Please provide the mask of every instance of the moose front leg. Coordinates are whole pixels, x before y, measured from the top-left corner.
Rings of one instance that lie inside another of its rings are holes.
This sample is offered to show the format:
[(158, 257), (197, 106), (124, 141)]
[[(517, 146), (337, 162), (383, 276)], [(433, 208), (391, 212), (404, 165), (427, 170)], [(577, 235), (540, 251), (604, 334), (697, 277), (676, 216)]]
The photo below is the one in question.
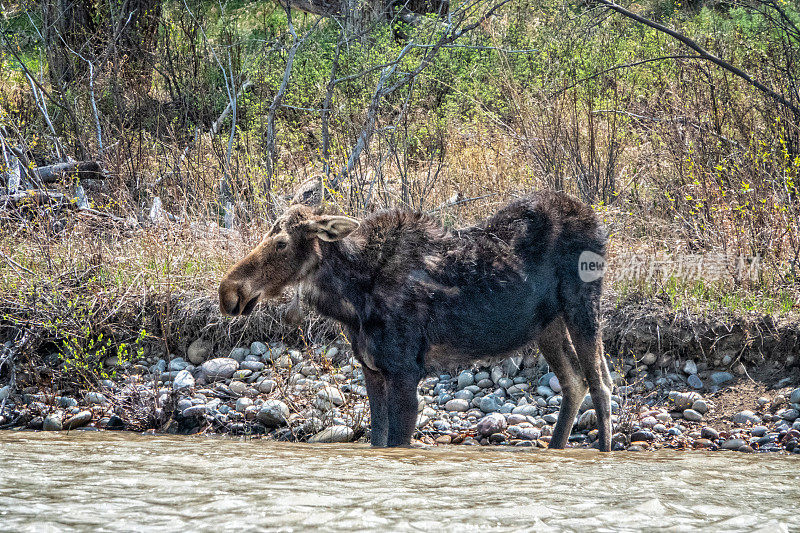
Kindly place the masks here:
[(369, 402), (371, 417), (371, 446), (382, 447), (387, 446), (389, 423), (388, 417), (387, 386), (385, 378), (381, 372), (369, 369), (366, 365), (362, 367), (364, 375)]
[(415, 373), (394, 373), (387, 376), (388, 406), (388, 446), (392, 447), (409, 445), (416, 426), (418, 410), (417, 389), (420, 377)]

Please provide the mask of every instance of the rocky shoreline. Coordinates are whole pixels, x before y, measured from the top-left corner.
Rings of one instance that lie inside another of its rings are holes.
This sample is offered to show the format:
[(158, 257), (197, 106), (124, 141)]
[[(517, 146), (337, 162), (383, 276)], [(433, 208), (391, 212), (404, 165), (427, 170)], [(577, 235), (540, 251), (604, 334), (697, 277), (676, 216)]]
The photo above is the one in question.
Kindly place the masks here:
[[(154, 359), (120, 369), (116, 381), (102, 380), (96, 390), (70, 394), (44, 392), (32, 386), (12, 396), (9, 386), (0, 388), (0, 428), (23, 430), (127, 430), (185, 434), (209, 433), (258, 436), (283, 441), (344, 442), (369, 439), (369, 408), (361, 370), (345, 343), (299, 347), (255, 341), (224, 354), (214, 353), (211, 344), (199, 338), (189, 345), (184, 358)], [(800, 453), (800, 389), (797, 376), (764, 383), (752, 381), (743, 362), (726, 361), (726, 369), (712, 368), (704, 361), (674, 360), (664, 368), (664, 358), (649, 353), (613, 361), (614, 450), (695, 449)], [(561, 398), (558, 380), (534, 352), (450, 374), (443, 373), (424, 379), (419, 388), (418, 442), (427, 445), (494, 445), (546, 447), (558, 416)], [(569, 446), (590, 448), (596, 440), (596, 417), (588, 394), (580, 408)]]

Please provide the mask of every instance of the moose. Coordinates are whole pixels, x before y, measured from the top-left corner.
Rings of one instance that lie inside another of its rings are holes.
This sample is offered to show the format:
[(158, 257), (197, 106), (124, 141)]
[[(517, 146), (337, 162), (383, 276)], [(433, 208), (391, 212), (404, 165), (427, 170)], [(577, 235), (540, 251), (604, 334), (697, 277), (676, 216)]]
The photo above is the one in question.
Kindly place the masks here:
[(300, 286), (305, 302), (322, 314), (341, 323), (363, 370), (371, 414), (371, 445), (391, 447), (409, 445), (417, 423), (417, 387), (427, 368), (465, 365), (477, 359), (505, 357), (535, 342), (561, 384), (563, 403), (548, 447), (558, 449), (566, 447), (576, 415), (588, 388), (597, 416), (599, 450), (611, 449), (611, 379), (603, 351), (600, 317), (602, 274), (581, 272), (585, 256), (602, 263), (607, 245), (607, 232), (591, 208), (567, 194), (544, 190), (510, 202), (491, 217), (471, 227), (448, 230), (427, 214), (394, 209), (377, 212), (360, 221), (350, 217), (322, 214), (307, 206), (294, 205), (278, 218), (258, 246), (229, 270), (219, 286), (220, 311), (233, 316), (250, 313), (258, 301), (278, 297), (288, 286)]

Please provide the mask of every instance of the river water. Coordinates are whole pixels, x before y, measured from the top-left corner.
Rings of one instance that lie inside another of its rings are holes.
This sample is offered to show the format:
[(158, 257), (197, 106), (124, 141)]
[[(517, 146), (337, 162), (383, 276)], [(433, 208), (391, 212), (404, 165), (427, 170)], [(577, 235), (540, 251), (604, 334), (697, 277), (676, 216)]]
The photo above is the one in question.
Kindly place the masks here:
[(469, 531), (473, 530), (588, 531), (788, 531), (800, 529), (800, 456), (661, 451), (603, 454), (590, 450), (549, 450), (452, 446), (428, 449), (380, 450), (361, 444), (308, 445), (225, 438), (157, 436), (104, 432), (41, 433), (0, 431), (0, 531), (275, 531)]

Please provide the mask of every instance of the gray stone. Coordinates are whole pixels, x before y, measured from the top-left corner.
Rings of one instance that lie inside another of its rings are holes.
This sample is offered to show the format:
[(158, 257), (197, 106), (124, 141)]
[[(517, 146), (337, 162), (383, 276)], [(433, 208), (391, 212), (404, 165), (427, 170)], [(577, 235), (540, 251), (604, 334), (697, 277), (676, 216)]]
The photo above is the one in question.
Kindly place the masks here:
[(78, 406), (78, 402), (74, 398), (68, 397), (57, 397), (57, 404), (59, 407), (66, 408), (74, 407)]
[(240, 365), (240, 369), (247, 370), (254, 372), (260, 372), (265, 368), (265, 364), (261, 361), (245, 360)]
[(181, 370), (175, 377), (172, 383), (172, 389), (176, 391), (181, 390), (193, 388), (195, 385), (195, 380), (191, 373), (187, 370)]
[(562, 390), (560, 383), (557, 377), (555, 375), (550, 378), (549, 382), (549, 386), (552, 391), (556, 393), (560, 393)]
[(552, 377), (555, 376), (555, 372), (548, 372), (544, 374), (539, 378), (538, 385), (548, 386), (549, 388), (549, 382)]
[(695, 401), (692, 405), (691, 409), (701, 414), (705, 414), (709, 411), (709, 407), (706, 401), (701, 399)]
[(524, 440), (535, 440), (539, 438), (541, 434), (540, 430), (527, 423), (527, 425), (513, 425), (508, 427), (508, 433), (514, 438)]
[(329, 387), (323, 388), (317, 392), (317, 397), (324, 400), (329, 402), (336, 406), (340, 406), (344, 404), (345, 400), (340, 390), (334, 387)]
[(494, 386), (494, 382), (489, 378), (486, 378), (481, 380), (477, 382), (477, 384), (481, 389), (485, 389), (490, 388)]
[(519, 383), (512, 386), (507, 389), (507, 393), (512, 396), (522, 394), (530, 388), (530, 385), (526, 383)]
[(800, 403), (800, 388), (796, 388), (791, 392), (790, 396), (789, 403), (793, 403), (795, 404)]
[(696, 422), (702, 420), (703, 416), (701, 413), (692, 409), (687, 409), (683, 411), (683, 417), (687, 420)]
[(470, 406), (470, 402), (466, 400), (457, 398), (449, 401), (445, 405), (445, 410), (452, 412), (466, 412)]
[(173, 359), (169, 362), (168, 369), (171, 371), (181, 371), (185, 369), (189, 366), (189, 362), (186, 361), (182, 358), (178, 357), (178, 358)]
[(476, 383), (482, 380), (486, 379), (490, 379), (490, 375), (489, 373), (485, 371), (480, 371), (482, 372), (477, 372), (474, 376), (475, 381)]
[(266, 400), (262, 405), (260, 410), (257, 415), (257, 420), (267, 427), (278, 427), (286, 424), (286, 421), (290, 413), (288, 406), (284, 403), (278, 400)]
[(683, 367), (683, 371), (684, 373), (689, 375), (693, 375), (697, 374), (698, 369), (696, 364), (693, 360), (689, 360), (687, 361), (686, 361)]
[(639, 363), (643, 365), (648, 366), (655, 364), (658, 359), (657, 355), (651, 352), (648, 352), (643, 355), (639, 361)]
[(61, 416), (59, 413), (51, 413), (45, 417), (43, 422), (42, 429), (45, 431), (61, 431), (63, 426)]
[(719, 433), (716, 429), (707, 426), (702, 428), (700, 434), (701, 438), (707, 439), (712, 441), (716, 441), (719, 437)]
[(503, 404), (497, 397), (492, 395), (488, 395), (480, 398), (479, 403), (479, 408), (485, 413), (492, 413), (497, 411), (501, 408)]
[(308, 443), (344, 443), (352, 441), (355, 432), (349, 427), (342, 425), (335, 425), (321, 431), (309, 438)]
[(247, 384), (241, 381), (233, 380), (229, 386), (231, 391), (235, 394), (240, 396), (245, 394), (247, 390)]
[(197, 365), (202, 364), (210, 356), (212, 347), (211, 343), (200, 338), (192, 342), (187, 349), (187, 358), (192, 364)]
[(499, 413), (491, 413), (481, 419), (477, 424), (477, 432), (479, 436), (488, 437), (494, 434), (503, 432), (507, 427), (506, 417)]
[(597, 425), (597, 417), (596, 413), (594, 409), (589, 409), (582, 413), (579, 418), (577, 424), (577, 428), (581, 430), (585, 430), (595, 428)]
[(703, 398), (696, 392), (692, 391), (686, 392), (670, 391), (668, 396), (671, 404), (672, 410), (681, 411), (691, 408), (694, 402)]
[(710, 375), (710, 378), (715, 385), (721, 385), (735, 378), (732, 373), (726, 372), (715, 372)]
[(534, 405), (519, 405), (512, 410), (512, 413), (517, 414), (528, 416), (538, 416), (538, 408)]
[(638, 430), (631, 435), (631, 442), (642, 441), (650, 441), (654, 440), (655, 436), (651, 431), (647, 430)]
[(108, 399), (102, 393), (94, 392), (90, 392), (86, 394), (86, 401), (90, 404), (104, 405), (108, 404)]
[(470, 391), (465, 389), (466, 390), (461, 390), (457, 391), (454, 395), (454, 398), (458, 399), (462, 399), (467, 401), (471, 401), (474, 397), (474, 394)]
[(549, 413), (547, 414), (546, 414), (542, 417), (544, 421), (548, 424), (553, 424), (557, 423), (558, 415), (554, 413)]
[(733, 415), (732, 420), (735, 424), (743, 425), (748, 423), (756, 425), (761, 423), (761, 419), (752, 412), (753, 411), (745, 410), (740, 412)]
[(690, 386), (696, 389), (702, 389), (704, 385), (701, 379), (695, 374), (690, 374), (687, 381)]
[(457, 381), (457, 388), (460, 390), (465, 388), (475, 383), (474, 375), (469, 371), (464, 371), (459, 374)]
[(796, 409), (793, 408), (789, 409), (782, 409), (777, 412), (776, 415), (779, 416), (785, 420), (792, 422), (800, 417), (800, 412)]
[(237, 401), (235, 405), (235, 410), (239, 412), (244, 413), (247, 409), (253, 405), (253, 401), (249, 398), (245, 397), (240, 397)]
[(10, 386), (7, 385), (1, 388), (0, 389), (0, 402), (4, 401), (10, 397), (11, 390)]
[(76, 429), (84, 426), (91, 422), (92, 418), (92, 414), (91, 411), (85, 410), (74, 415), (65, 421), (63, 425), (63, 429), (67, 430)]
[(512, 356), (502, 361), (501, 366), (505, 375), (506, 375), (510, 378), (514, 378), (519, 372), (522, 366), (523, 356)]
[(252, 375), (254, 373), (250, 370), (246, 369), (241, 369), (235, 371), (232, 376), (231, 379), (243, 380), (246, 379)]
[(552, 397), (555, 394), (552, 389), (548, 386), (541, 385), (536, 387), (536, 393), (540, 396), (542, 396), (548, 398)]
[(254, 355), (262, 355), (268, 352), (268, 348), (265, 343), (260, 342), (256, 341), (251, 343), (250, 348), (250, 353)]
[(738, 438), (732, 438), (734, 439), (729, 439), (725, 441), (721, 444), (721, 448), (729, 450), (737, 450), (746, 444), (745, 440)]
[(205, 404), (200, 404), (198, 405), (194, 405), (182, 411), (181, 414), (183, 417), (188, 418), (198, 417), (203, 415), (209, 410)]
[(761, 437), (765, 436), (769, 429), (765, 426), (754, 426), (751, 430), (751, 435), (755, 437)]
[(238, 368), (239, 364), (237, 361), (231, 358), (215, 358), (204, 362), (201, 366), (201, 369), (207, 380), (210, 381), (223, 380), (231, 378)]
[(229, 356), (230, 358), (235, 360), (240, 363), (244, 361), (250, 354), (249, 348), (245, 347), (237, 347), (232, 350)]
[(265, 379), (257, 383), (256, 387), (259, 392), (266, 394), (271, 393), (275, 389), (277, 385), (276, 381), (269, 379)]
[(187, 398), (181, 398), (177, 403), (176, 409), (181, 412), (187, 408), (191, 407), (193, 405), (191, 400)]
[(498, 383), (500, 379), (504, 377), (504, 373), (503, 369), (499, 366), (495, 366), (493, 367), (492, 367), (490, 376), (491, 378), (494, 383)]
[(509, 379), (510, 378), (502, 377), (504, 378), (500, 378), (497, 382), (497, 385), (505, 389), (507, 389), (513, 386), (514, 384), (513, 380)]

